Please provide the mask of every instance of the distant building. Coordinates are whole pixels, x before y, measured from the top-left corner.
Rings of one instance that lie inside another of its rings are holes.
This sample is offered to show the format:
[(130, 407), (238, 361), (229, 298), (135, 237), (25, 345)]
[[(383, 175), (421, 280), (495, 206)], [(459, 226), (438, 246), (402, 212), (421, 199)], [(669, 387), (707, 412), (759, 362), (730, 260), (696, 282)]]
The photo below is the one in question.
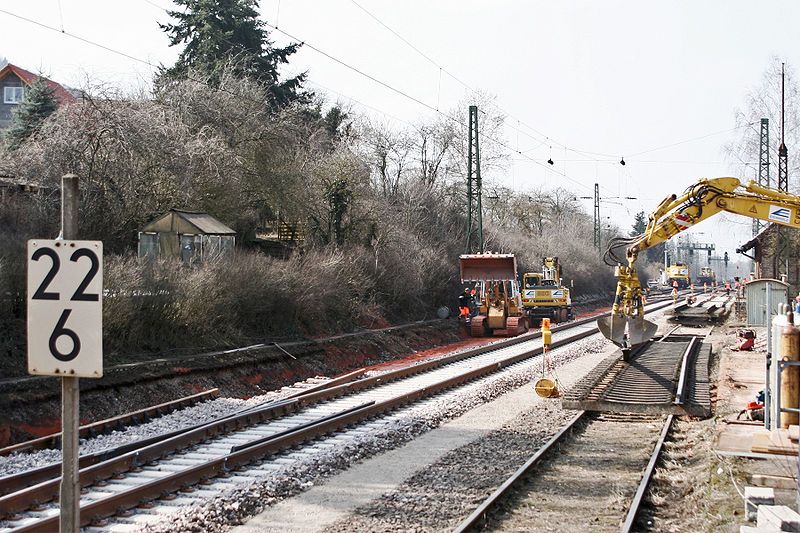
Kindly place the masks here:
[(782, 280), (788, 283), (791, 296), (797, 295), (800, 290), (800, 230), (771, 223), (764, 228), (760, 233), (737, 249), (737, 253), (743, 253), (755, 261), (755, 277)]
[[(26, 89), (32, 85), (39, 76), (33, 73), (9, 63), (0, 68), (0, 93), (3, 97), (0, 101), (0, 130), (9, 127), (13, 118), (14, 110), (24, 101)], [(60, 105), (76, 101), (76, 95), (65, 87), (51, 80), (45, 79), (47, 85), (52, 88), (56, 99)]]
[(148, 258), (164, 257), (179, 258), (186, 263), (202, 262), (233, 255), (236, 232), (218, 220), (206, 213), (173, 209), (146, 225), (139, 233), (138, 253), (139, 257)]

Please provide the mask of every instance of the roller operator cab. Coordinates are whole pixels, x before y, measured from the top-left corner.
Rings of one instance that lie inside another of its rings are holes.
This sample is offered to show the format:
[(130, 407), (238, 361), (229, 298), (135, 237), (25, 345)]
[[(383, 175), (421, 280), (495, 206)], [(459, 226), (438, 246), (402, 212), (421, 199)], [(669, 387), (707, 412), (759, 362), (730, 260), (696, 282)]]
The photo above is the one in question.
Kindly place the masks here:
[(513, 336), (526, 332), (529, 326), (528, 320), (523, 311), (517, 278), (516, 257), (512, 254), (502, 254), (485, 253), (481, 254), (468, 254), (460, 256), (461, 283), (475, 283), (481, 288), (478, 305), (478, 315), (470, 319), (470, 334), (476, 337), (495, 335)]
[(522, 300), (525, 313), (529, 318), (532, 325), (537, 326), (542, 318), (548, 318), (554, 323), (562, 322), (573, 318), (570, 289), (563, 285), (561, 275), (561, 268), (557, 257), (544, 257), (542, 263), (542, 273), (525, 273), (523, 277)]
[(676, 263), (669, 266), (667, 270), (668, 281), (668, 285), (674, 287), (676, 281), (678, 289), (684, 289), (689, 288), (691, 282), (690, 279), (690, 270), (688, 265), (684, 263)]
[(709, 287), (716, 287), (716, 278), (715, 271), (709, 267), (702, 267), (699, 274), (697, 278), (697, 285), (701, 287), (705, 285)]

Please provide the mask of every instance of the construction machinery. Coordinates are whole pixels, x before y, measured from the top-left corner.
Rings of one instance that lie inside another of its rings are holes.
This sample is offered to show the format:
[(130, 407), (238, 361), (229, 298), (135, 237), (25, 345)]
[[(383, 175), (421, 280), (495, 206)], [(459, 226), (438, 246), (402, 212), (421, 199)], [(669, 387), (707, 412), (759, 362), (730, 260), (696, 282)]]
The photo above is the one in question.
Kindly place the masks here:
[(676, 286), (680, 289), (688, 289), (691, 283), (690, 276), (690, 270), (688, 265), (684, 263), (676, 263), (667, 267), (667, 284), (672, 287)]
[[(650, 215), (644, 234), (633, 237), (620, 237), (611, 240), (605, 257), (607, 263), (614, 266), (618, 283), (611, 316), (598, 319), (598, 328), (609, 339), (622, 348), (625, 356), (631, 353), (632, 348), (651, 339), (657, 331), (656, 325), (644, 319), (644, 310), (641, 287), (635, 266), (639, 253), (669, 239), (692, 226), (723, 211), (763, 220), (791, 227), (800, 228), (800, 197), (775, 189), (762, 186), (751, 180), (744, 185), (737, 178), (723, 177), (712, 179), (702, 179), (693, 184), (680, 196), (672, 195), (664, 199)], [(624, 249), (624, 257), (620, 255), (620, 249)]]
[(470, 319), (470, 332), (473, 337), (496, 335), (514, 336), (526, 332), (530, 323), (524, 313), (518, 285), (516, 259), (513, 254), (483, 253), (460, 255), (460, 270), (462, 283), (476, 283), (480, 289), (477, 315)]
[(564, 286), (561, 275), (561, 266), (557, 257), (544, 257), (542, 261), (542, 273), (524, 273), (523, 278), (522, 301), (525, 314), (530, 320), (532, 325), (537, 326), (543, 318), (547, 318), (554, 323), (564, 322), (573, 318), (570, 289)]
[(697, 278), (697, 285), (703, 287), (701, 286), (716, 287), (716, 276), (715, 272), (712, 268), (708, 267), (702, 267), (699, 274)]

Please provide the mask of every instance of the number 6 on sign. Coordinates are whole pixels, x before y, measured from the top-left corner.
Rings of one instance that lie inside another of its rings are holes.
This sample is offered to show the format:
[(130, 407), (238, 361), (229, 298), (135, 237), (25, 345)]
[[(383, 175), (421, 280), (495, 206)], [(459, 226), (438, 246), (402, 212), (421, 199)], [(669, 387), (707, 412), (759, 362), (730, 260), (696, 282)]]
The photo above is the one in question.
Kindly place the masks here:
[(30, 240), (28, 244), (27, 305), (28, 370), (30, 374), (43, 375), (100, 378), (103, 372), (102, 357), (102, 241)]

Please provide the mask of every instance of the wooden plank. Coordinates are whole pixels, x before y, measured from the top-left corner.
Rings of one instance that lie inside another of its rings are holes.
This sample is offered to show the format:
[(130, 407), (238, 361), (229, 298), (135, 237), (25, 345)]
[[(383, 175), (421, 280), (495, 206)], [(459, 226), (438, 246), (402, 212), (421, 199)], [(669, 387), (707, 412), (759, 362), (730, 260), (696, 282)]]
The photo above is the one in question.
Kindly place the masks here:
[(751, 452), (781, 455), (797, 455), (800, 448), (788, 438), (788, 431), (783, 429), (768, 432), (764, 431), (754, 434), (751, 447)]

